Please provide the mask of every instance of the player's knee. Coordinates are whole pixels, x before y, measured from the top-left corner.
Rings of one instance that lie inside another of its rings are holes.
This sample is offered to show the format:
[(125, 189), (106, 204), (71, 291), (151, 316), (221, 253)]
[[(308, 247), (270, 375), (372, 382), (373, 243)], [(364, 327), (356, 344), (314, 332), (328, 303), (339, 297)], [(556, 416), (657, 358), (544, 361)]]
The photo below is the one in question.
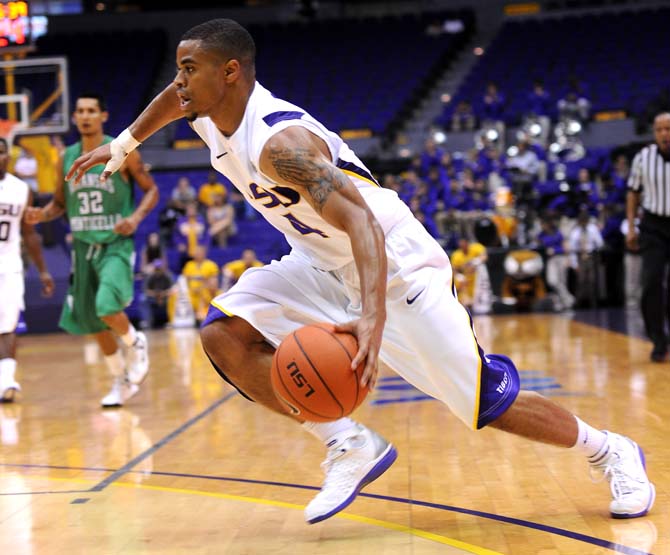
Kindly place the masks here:
[(203, 348), (214, 365), (220, 370), (225, 371), (228, 376), (241, 371), (240, 362), (245, 359), (245, 354), (251, 352), (254, 344), (254, 337), (247, 328), (251, 326), (239, 318), (232, 317), (219, 319), (207, 324), (201, 328), (200, 335)]

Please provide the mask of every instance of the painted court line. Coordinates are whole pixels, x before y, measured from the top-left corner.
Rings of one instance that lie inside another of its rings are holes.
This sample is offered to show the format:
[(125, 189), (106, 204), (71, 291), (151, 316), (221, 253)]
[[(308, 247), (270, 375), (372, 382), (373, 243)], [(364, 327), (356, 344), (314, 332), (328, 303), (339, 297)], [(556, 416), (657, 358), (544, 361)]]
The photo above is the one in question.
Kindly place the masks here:
[[(623, 553), (627, 555), (652, 555), (651, 553), (599, 538), (555, 527), (497, 514), (443, 504), (377, 494), (361, 492), (358, 496), (367, 498), (424, 507), (478, 517), (535, 530), (598, 546), (619, 553)], [(170, 472), (152, 471), (150, 475), (189, 478), (228, 482), (242, 483), (318, 491), (320, 487), (300, 484), (242, 478)], [(194, 490), (182, 490), (151, 485), (117, 482), (112, 485), (169, 491), (179, 491), (187, 493), (233, 499), (237, 497), (227, 494)], [(276, 501), (264, 500), (266, 504), (289, 508), (305, 508), (299, 505)], [(4, 464), (0, 463), (0, 466), (51, 468), (45, 465), (32, 465)], [(368, 519), (347, 513), (339, 513), (337, 517), (353, 520), (359, 518)], [(91, 471), (106, 471), (107, 469), (79, 467), (73, 469)], [(496, 553), (488, 551), (471, 551), (477, 555)], [(72, 491), (72, 493), (86, 493), (93, 490)], [(52, 480), (66, 481), (69, 479), (57, 478), (46, 478)], [(71, 481), (85, 482), (85, 480), (77, 479)], [(255, 498), (240, 498), (240, 500), (247, 500)], [(60, 470), (68, 467), (55, 467)], [(431, 533), (418, 530), (426, 534)], [(126, 472), (139, 472), (130, 470)], [(141, 473), (147, 474), (146, 470)]]
[(116, 481), (124, 475), (131, 471), (134, 467), (147, 458), (151, 456), (162, 447), (215, 410), (224, 403), (238, 394), (234, 391), (229, 393), (222, 398), (215, 402), (206, 409), (192, 418), (164, 437), (151, 447), (131, 460), (120, 468), (91, 488), (89, 491), (94, 492), (98, 492), (103, 490), (112, 483)]

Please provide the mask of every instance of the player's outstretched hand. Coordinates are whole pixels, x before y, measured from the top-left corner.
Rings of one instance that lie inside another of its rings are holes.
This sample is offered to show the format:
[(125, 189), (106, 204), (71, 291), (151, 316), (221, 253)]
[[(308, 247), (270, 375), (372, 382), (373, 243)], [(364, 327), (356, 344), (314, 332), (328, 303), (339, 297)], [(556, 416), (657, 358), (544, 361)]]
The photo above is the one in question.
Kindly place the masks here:
[(126, 236), (132, 235), (136, 230), (138, 226), (139, 222), (131, 216), (130, 217), (124, 218), (118, 221), (115, 225), (113, 231), (118, 234)]
[(40, 223), (44, 221), (44, 215), (42, 207), (29, 207), (31, 206), (25, 208), (24, 215), (24, 221), (31, 225), (35, 225)]
[(83, 154), (75, 160), (65, 177), (68, 181), (74, 178), (74, 183), (79, 183), (83, 175), (92, 167), (99, 164), (106, 164), (105, 169), (100, 176), (100, 180), (104, 181), (113, 173), (118, 170), (125, 160), (126, 154), (120, 153), (115, 157), (111, 153), (110, 143), (102, 145), (91, 151)]
[(352, 372), (355, 369), (365, 360), (365, 367), (361, 379), (361, 385), (367, 385), (370, 390), (373, 390), (376, 383), (378, 371), (378, 357), (381, 344), (384, 321), (377, 318), (368, 317), (366, 317), (343, 324), (335, 325), (335, 330), (339, 332), (345, 332), (353, 334), (357, 338), (358, 344), (358, 351), (351, 363)]
[(41, 293), (43, 297), (51, 297), (53, 294), (55, 286), (53, 278), (49, 272), (41, 272), (39, 278), (40, 276), (41, 287), (42, 285)]

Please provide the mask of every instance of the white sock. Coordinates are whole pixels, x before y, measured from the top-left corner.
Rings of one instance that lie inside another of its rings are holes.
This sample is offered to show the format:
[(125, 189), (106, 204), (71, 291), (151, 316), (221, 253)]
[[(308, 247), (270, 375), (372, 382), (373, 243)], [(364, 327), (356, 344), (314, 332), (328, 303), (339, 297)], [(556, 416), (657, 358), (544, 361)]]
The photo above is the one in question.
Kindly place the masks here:
[(119, 377), (123, 375), (125, 371), (125, 362), (122, 356), (120, 349), (117, 349), (117, 351), (110, 355), (105, 355), (104, 358), (111, 375), (114, 377)]
[(607, 444), (607, 434), (592, 427), (575, 416), (578, 426), (578, 435), (576, 443), (572, 448), (582, 452), (589, 458), (595, 459)]
[(130, 347), (134, 344), (137, 337), (137, 332), (133, 325), (129, 323), (128, 331), (123, 336), (122, 334), (121, 339), (126, 346)]
[(0, 360), (0, 375), (3, 380), (10, 381), (14, 381), (16, 368), (17, 363), (15, 359), (11, 358), (5, 358)]
[(304, 429), (319, 439), (328, 446), (335, 435), (355, 427), (357, 423), (350, 419), (345, 417), (335, 421), (322, 423), (318, 422), (305, 422), (301, 425)]

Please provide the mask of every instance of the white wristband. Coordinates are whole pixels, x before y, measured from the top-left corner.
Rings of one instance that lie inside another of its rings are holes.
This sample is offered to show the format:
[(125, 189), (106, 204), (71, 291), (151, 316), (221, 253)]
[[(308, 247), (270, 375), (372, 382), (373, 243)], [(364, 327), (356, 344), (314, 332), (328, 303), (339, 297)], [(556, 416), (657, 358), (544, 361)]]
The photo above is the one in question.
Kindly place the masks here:
[[(111, 156), (105, 167), (104, 173), (111, 174), (119, 170), (129, 153), (135, 149), (141, 144), (132, 135), (128, 129), (125, 129), (120, 135), (111, 141), (110, 146), (110, 152)], [(107, 178), (103, 175), (102, 180)]]
[(130, 131), (126, 128), (119, 136), (114, 139), (117, 145), (120, 146), (123, 151), (126, 155), (136, 149), (141, 143), (136, 140), (132, 135)]

